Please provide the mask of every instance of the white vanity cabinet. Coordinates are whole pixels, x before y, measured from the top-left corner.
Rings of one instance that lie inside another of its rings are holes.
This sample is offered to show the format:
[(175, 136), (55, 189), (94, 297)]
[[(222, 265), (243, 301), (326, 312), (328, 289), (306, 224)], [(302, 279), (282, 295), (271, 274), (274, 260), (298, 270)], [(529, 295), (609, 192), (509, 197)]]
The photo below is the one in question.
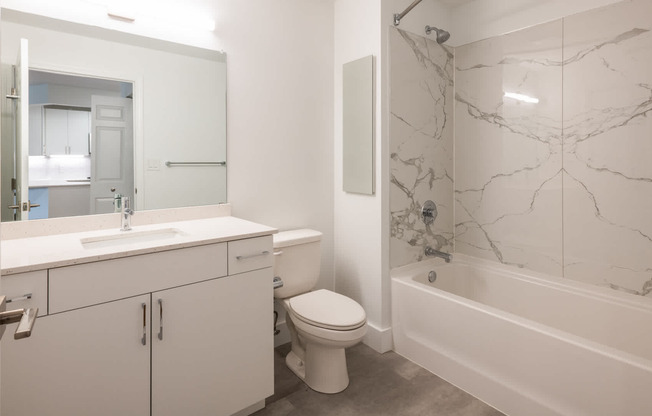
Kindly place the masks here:
[(100, 416), (123, 415), (149, 415), (149, 380), (150, 376), (149, 349), (141, 343), (143, 324), (143, 303), (149, 304), (149, 294), (49, 316), (37, 318), (31, 337), (13, 343), (10, 337), (3, 337), (2, 366), (2, 415), (95, 415)]
[[(38, 317), (31, 338), (14, 342), (3, 341), (2, 368), (2, 416), (65, 415), (193, 415), (230, 416), (259, 402), (273, 393), (273, 356), (272, 313), (273, 307), (271, 235), (224, 243), (204, 245), (155, 253), (50, 269), (48, 273), (49, 315)], [(239, 267), (228, 270), (231, 256)]]

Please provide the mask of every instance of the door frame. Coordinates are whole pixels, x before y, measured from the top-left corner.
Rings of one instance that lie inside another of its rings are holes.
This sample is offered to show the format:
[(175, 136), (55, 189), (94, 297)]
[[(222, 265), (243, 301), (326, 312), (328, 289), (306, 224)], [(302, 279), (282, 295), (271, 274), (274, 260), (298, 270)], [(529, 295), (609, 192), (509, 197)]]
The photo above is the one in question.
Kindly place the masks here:
[(135, 200), (135, 207), (143, 210), (145, 198), (144, 173), (144, 130), (143, 126), (144, 108), (144, 78), (142, 75), (136, 76), (125, 73), (116, 73), (94, 68), (85, 68), (33, 61), (29, 65), (29, 70), (34, 70), (73, 76), (102, 79), (128, 83), (132, 83), (133, 87), (133, 129), (134, 151), (134, 187), (137, 191), (134, 196)]

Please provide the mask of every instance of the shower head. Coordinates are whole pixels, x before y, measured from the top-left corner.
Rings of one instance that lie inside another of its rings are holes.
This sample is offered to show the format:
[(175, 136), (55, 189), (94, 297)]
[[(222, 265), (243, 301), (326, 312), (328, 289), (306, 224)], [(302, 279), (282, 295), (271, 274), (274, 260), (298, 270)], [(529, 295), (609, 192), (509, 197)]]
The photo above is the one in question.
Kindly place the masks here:
[(450, 33), (444, 30), (433, 27), (426, 25), (425, 27), (425, 31), (427, 35), (430, 35), (432, 31), (435, 31), (436, 35), (436, 39), (437, 43), (441, 44), (447, 41), (450, 37)]

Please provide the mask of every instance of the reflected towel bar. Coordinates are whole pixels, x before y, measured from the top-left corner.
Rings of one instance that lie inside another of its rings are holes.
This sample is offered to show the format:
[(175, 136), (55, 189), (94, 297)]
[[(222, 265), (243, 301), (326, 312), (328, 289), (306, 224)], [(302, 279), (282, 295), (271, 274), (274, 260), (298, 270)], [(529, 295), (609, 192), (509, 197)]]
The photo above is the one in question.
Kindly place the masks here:
[(226, 162), (225, 161), (217, 162), (176, 162), (166, 161), (164, 165), (168, 167), (183, 166), (226, 166)]

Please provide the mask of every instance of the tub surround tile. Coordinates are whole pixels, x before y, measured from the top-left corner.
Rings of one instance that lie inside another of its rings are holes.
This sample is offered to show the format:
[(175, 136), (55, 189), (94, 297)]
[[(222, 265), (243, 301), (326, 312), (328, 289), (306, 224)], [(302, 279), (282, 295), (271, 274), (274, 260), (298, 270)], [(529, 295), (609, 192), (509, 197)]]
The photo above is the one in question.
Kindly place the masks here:
[[(628, 0), (515, 32), (450, 49), (429, 40), (391, 27), (390, 36), (391, 115), (390, 120), (390, 198), (391, 224), (390, 264), (392, 268), (423, 260), (423, 248), (427, 245), (440, 249), (618, 290), (630, 294), (652, 298), (652, 140), (652, 20), (652, 3), (645, 0)], [(424, 227), (418, 213), (426, 198), (436, 201), (440, 215), (431, 227)], [(532, 102), (521, 101), (506, 93), (520, 94)], [(454, 78), (450, 67), (454, 60)]]
[[(562, 145), (561, 83), (562, 79), (561, 21), (556, 21), (503, 36), (477, 42), (456, 48), (455, 143), (455, 244), (457, 252), (556, 275), (562, 274), (561, 229)], [(505, 96), (506, 93), (517, 93), (536, 99), (536, 103), (524, 102)]]
[(652, 2), (641, 0), (620, 3), (566, 18), (564, 24), (564, 243), (565, 250), (564, 269), (565, 277), (609, 287), (629, 293), (652, 297), (652, 163), (652, 142), (650, 134), (652, 130), (652, 63)]
[[(429, 39), (392, 27), (389, 36), (391, 54), (390, 63), (390, 75), (392, 88), (390, 110), (390, 159), (391, 268), (421, 260), (426, 246), (449, 252), (453, 251), (453, 60), (452, 50)], [(425, 200), (432, 200), (437, 204), (438, 215), (434, 223), (427, 226), (421, 221), (420, 210)]]

